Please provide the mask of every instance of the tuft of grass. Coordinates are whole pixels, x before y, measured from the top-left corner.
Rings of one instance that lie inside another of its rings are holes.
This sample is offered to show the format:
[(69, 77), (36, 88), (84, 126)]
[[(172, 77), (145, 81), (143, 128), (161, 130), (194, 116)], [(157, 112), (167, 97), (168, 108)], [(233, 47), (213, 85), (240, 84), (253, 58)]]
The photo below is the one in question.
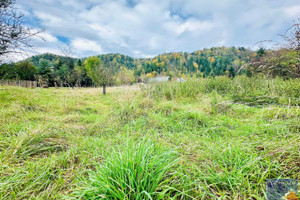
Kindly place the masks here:
[(47, 134), (41, 134), (40, 130), (36, 130), (33, 132), (19, 132), (16, 137), (13, 138), (9, 137), (5, 137), (0, 144), (0, 150), (2, 150), (0, 153), (0, 162), (6, 162), (11, 159), (16, 160), (20, 159), (23, 160), (27, 159), (28, 157), (41, 156), (56, 152), (59, 152), (67, 149), (68, 145), (67, 143), (54, 134), (49, 133)]
[(97, 166), (95, 171), (88, 171), (89, 177), (83, 181), (85, 186), (74, 194), (76, 198), (91, 199), (130, 199), (134, 200), (151, 199), (164, 199), (164, 195), (171, 192), (171, 182), (174, 176), (174, 172), (171, 172), (172, 168), (178, 160), (174, 151), (166, 151), (162, 148), (158, 148), (150, 141), (142, 141), (139, 143), (129, 141), (123, 149), (114, 149), (112, 153), (102, 165)]
[(229, 144), (224, 144), (217, 147), (210, 147), (210, 153), (208, 156), (210, 162), (205, 163), (205, 169), (202, 174), (198, 177), (207, 183), (206, 184), (210, 187), (215, 187), (218, 191), (226, 190), (233, 191), (237, 190), (241, 190), (249, 180), (253, 180), (257, 181), (260, 177), (263, 181), (265, 177), (261, 177), (265, 174), (263, 169), (267, 169), (262, 165), (264, 165), (263, 158), (256, 153), (250, 151), (245, 147), (239, 145)]

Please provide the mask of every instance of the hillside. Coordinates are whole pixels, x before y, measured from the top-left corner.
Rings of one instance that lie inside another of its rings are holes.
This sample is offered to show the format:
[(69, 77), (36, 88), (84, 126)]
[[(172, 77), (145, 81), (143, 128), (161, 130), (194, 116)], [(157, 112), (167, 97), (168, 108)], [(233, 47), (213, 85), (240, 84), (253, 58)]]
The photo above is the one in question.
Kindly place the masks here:
[[(215, 47), (213, 48), (199, 50), (191, 53), (185, 52), (178, 52), (161, 54), (152, 58), (134, 58), (120, 54), (108, 54), (98, 55), (103, 64), (112, 68), (116, 71), (120, 69), (122, 66), (131, 70), (135, 70), (137, 75), (145, 74), (154, 72), (159, 73), (165, 72), (168, 73), (173, 73), (173, 75), (184, 74), (190, 74), (198, 72), (203, 74), (204, 77), (211, 75), (224, 75), (226, 71), (232, 68), (236, 71), (244, 64), (250, 61), (250, 57), (254, 52), (241, 47), (240, 48), (232, 47), (228, 48), (224, 47)], [(66, 57), (59, 56), (54, 54), (46, 53), (29, 58), (28, 60), (32, 62), (37, 68), (41, 60), (45, 60), (54, 65), (56, 61), (66, 59)], [(87, 58), (79, 58), (83, 61)], [(73, 59), (75, 63), (79, 59)]]
[[(248, 64), (255, 53), (242, 47), (238, 48), (232, 47), (228, 48), (224, 47), (214, 47), (214, 48), (199, 50), (191, 53), (183, 52), (178, 52), (161, 54), (152, 58), (133, 58), (125, 55), (117, 54), (105, 54), (97, 56), (104, 67), (109, 69), (113, 79), (109, 83), (109, 85), (131, 84), (137, 82), (144, 82), (157, 75), (164, 75), (172, 78), (181, 77), (185, 78), (192, 77), (198, 77), (218, 76), (225, 75), (233, 78), (237, 72), (243, 73), (240, 68)], [(83, 64), (87, 58), (73, 58), (47, 53), (33, 56), (21, 62), (9, 64), (0, 65), (0, 79), (35, 80), (44, 85), (53, 86), (57, 85), (62, 86), (91, 86), (92, 82)]]

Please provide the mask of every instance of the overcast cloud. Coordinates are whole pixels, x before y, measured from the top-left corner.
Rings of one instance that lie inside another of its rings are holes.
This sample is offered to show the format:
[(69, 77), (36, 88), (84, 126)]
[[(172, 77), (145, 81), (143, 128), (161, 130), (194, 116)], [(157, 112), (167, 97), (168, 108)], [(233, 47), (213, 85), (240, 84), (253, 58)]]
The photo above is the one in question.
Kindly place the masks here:
[(25, 15), (25, 22), (30, 26), (37, 29), (45, 27), (45, 31), (41, 35), (45, 40), (36, 39), (32, 42), (36, 48), (35, 54), (48, 52), (59, 53), (58, 44), (63, 43), (74, 46), (76, 57), (83, 57), (107, 53), (119, 53), (135, 57), (150, 57), (161, 53), (170, 52), (186, 51), (190, 52), (207, 47), (218, 46), (237, 46), (252, 47), (257, 41), (269, 39), (278, 40), (278, 35), (291, 26), (294, 20), (300, 17), (300, 1), (295, 0), (189, 0), (88, 0), (17, 0), (17, 6)]

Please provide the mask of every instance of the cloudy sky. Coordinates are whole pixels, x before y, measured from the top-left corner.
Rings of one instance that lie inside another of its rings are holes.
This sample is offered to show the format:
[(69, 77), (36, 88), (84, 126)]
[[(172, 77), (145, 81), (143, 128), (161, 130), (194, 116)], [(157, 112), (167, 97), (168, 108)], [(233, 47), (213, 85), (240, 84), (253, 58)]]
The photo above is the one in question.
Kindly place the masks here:
[(45, 30), (41, 35), (45, 41), (34, 39), (33, 43), (36, 49), (35, 54), (48, 52), (55, 53), (60, 53), (58, 46), (64, 44), (72, 46), (76, 57), (82, 57), (107, 53), (119, 53), (135, 57), (150, 57), (161, 53), (183, 51), (190, 52), (207, 47), (218, 46), (243, 46), (251, 49), (256, 42), (269, 39), (278, 40), (278, 35), (292, 25), (294, 20), (300, 17), (300, 0), (294, 0), (41, 0), (17, 0), (17, 6), (25, 15), (25, 23), (29, 26), (36, 29), (45, 28)]

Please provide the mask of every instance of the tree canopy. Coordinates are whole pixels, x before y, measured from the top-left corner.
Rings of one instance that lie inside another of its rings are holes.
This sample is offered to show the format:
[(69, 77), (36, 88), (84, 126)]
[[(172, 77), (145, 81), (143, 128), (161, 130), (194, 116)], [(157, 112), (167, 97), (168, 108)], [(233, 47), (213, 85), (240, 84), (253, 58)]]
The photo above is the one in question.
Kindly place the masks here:
[(109, 66), (105, 66), (103, 65), (98, 57), (90, 57), (85, 60), (84, 65), (87, 72), (88, 77), (91, 78), (91, 79), (96, 86), (103, 86), (103, 94), (107, 93), (106, 92), (105, 88), (107, 87), (105, 86), (112, 84), (113, 82), (113, 73), (112, 68), (109, 68)]

